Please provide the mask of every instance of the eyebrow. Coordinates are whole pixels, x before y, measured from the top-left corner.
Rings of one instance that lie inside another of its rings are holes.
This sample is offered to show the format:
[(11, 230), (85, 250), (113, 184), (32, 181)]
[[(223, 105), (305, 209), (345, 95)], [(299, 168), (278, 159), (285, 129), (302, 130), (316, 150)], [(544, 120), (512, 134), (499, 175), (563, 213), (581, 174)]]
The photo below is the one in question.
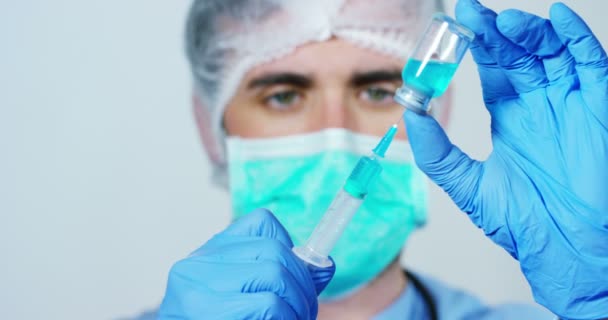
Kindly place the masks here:
[(350, 80), (351, 85), (355, 87), (359, 87), (375, 83), (382, 82), (391, 82), (402, 81), (401, 72), (400, 70), (376, 70), (374, 71), (365, 72), (361, 73), (357, 73), (352, 76)]
[(289, 85), (306, 89), (312, 87), (314, 81), (309, 77), (304, 75), (293, 73), (287, 73), (276, 73), (266, 74), (256, 78), (252, 79), (249, 83), (247, 87), (250, 89), (275, 85)]
[[(249, 82), (247, 87), (250, 89), (275, 85), (289, 85), (306, 89), (313, 86), (313, 80), (309, 77), (301, 74), (286, 72), (281, 73), (272, 73), (263, 75), (253, 79)], [(366, 72), (357, 73), (353, 75), (349, 81), (352, 86), (358, 87), (380, 82), (390, 82), (401, 81), (401, 70), (377, 70)]]

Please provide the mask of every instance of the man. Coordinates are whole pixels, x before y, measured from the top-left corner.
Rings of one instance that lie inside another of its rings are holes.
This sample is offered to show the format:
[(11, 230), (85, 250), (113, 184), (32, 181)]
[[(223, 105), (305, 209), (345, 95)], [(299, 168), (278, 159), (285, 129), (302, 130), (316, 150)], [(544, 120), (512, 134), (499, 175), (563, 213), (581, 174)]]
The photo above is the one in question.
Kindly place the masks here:
[[(159, 318), (220, 319), (551, 319), (555, 317), (531, 306), (486, 307), (476, 299), (432, 280), (403, 272), (396, 259), (410, 233), (425, 222), (425, 184), (408, 153), (403, 126), (376, 186), (392, 192), (371, 192), (332, 254), (334, 266), (324, 269), (305, 266), (290, 249), (305, 240), (357, 160), (404, 111), (391, 98), (401, 82), (400, 71), (415, 40), (433, 11), (441, 9), (437, 3), (419, 0), (383, 1), (276, 1), (195, 0), (187, 25), (187, 46), (195, 81), (194, 108), (204, 144), (220, 180), (229, 184), (236, 221), (172, 268)], [(433, 117), (406, 112), (407, 131), (418, 165), (434, 181), (439, 184), (487, 235), (519, 259), (537, 300), (562, 318), (596, 318), (608, 316), (606, 280), (599, 277), (606, 269), (607, 246), (596, 242), (606, 238), (606, 222), (597, 214), (608, 205), (588, 190), (580, 189), (571, 173), (560, 168), (578, 164), (581, 160), (562, 148), (569, 137), (551, 140), (560, 134), (560, 112), (553, 113), (558, 119), (546, 118), (547, 112), (529, 113), (529, 103), (541, 108), (577, 107), (585, 103), (606, 106), (606, 93), (588, 83), (578, 84), (577, 72), (593, 77), (603, 90), (608, 68), (604, 52), (580, 19), (561, 3), (552, 8), (552, 23), (514, 10), (498, 16), (473, 0), (463, 0), (458, 3), (457, 18), (478, 35), (472, 51), (479, 66), (486, 104), (493, 117), (494, 153), (485, 163), (472, 161), (451, 144)], [(578, 124), (593, 123), (584, 130), (600, 147), (586, 163), (599, 164), (608, 143), (606, 111), (596, 106), (593, 118), (571, 111)], [(567, 156), (560, 161), (542, 159), (542, 149)], [(606, 187), (606, 183), (584, 173), (584, 182)], [(582, 99), (571, 98), (585, 90), (594, 94)], [(572, 272), (554, 266), (558, 261), (566, 264)], [(550, 120), (555, 126), (539, 127)], [(583, 53), (582, 44), (593, 53)], [(583, 237), (580, 232), (594, 230)]]

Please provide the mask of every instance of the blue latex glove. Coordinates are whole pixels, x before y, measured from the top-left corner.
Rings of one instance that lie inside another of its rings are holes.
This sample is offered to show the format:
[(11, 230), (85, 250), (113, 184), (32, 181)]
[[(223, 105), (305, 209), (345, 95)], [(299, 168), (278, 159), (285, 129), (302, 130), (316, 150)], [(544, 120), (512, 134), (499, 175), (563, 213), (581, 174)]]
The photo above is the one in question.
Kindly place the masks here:
[(485, 234), (520, 261), (521, 268), (531, 286), (535, 300), (563, 318), (578, 319), (598, 319), (608, 315), (608, 59), (601, 45), (581, 18), (562, 3), (553, 4), (550, 11), (550, 21), (521, 11), (509, 10), (497, 15), (474, 0), (462, 0), (457, 3), (456, 12), (457, 19), (476, 33), (476, 39), (471, 50), (480, 75), (485, 104), (490, 114), (493, 150), (488, 159), (483, 162), (472, 160), (451, 143), (440, 126), (433, 118), (408, 111), (405, 115), (407, 130), (417, 164), (430, 178), (447, 192), (455, 202)]
[(159, 311), (159, 319), (316, 319), (318, 309), (317, 294), (323, 290), (334, 274), (335, 267), (320, 269), (310, 268), (292, 253), (293, 244), (285, 229), (268, 210), (259, 209), (243, 217), (215, 236), (187, 258), (176, 263), (170, 271), (166, 292)]

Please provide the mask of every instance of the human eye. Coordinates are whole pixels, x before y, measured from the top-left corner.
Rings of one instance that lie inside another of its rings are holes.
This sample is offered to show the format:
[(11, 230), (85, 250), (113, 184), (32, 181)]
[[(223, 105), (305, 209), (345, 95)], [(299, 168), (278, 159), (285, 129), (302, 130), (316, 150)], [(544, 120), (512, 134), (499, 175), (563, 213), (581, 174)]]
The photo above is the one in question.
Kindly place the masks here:
[(295, 90), (282, 90), (266, 95), (263, 99), (264, 104), (268, 107), (274, 110), (282, 111), (286, 111), (297, 107), (301, 101), (302, 97), (300, 93)]
[(359, 98), (368, 104), (381, 106), (386, 105), (393, 104), (393, 100), (392, 98), (394, 94), (394, 90), (390, 90), (386, 88), (379, 86), (369, 86), (361, 90), (359, 94)]

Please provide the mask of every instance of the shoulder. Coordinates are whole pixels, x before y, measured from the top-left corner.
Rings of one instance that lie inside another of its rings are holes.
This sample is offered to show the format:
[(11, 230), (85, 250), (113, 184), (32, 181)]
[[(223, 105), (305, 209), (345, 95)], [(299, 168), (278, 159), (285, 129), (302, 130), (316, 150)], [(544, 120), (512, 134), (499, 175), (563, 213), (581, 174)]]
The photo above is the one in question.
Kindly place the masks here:
[(485, 304), (478, 298), (465, 291), (451, 287), (435, 279), (417, 273), (413, 273), (435, 302), (439, 319), (482, 319), (486, 320), (501, 319), (519, 319), (552, 320), (556, 317), (538, 305), (522, 304), (503, 304), (492, 306)]

